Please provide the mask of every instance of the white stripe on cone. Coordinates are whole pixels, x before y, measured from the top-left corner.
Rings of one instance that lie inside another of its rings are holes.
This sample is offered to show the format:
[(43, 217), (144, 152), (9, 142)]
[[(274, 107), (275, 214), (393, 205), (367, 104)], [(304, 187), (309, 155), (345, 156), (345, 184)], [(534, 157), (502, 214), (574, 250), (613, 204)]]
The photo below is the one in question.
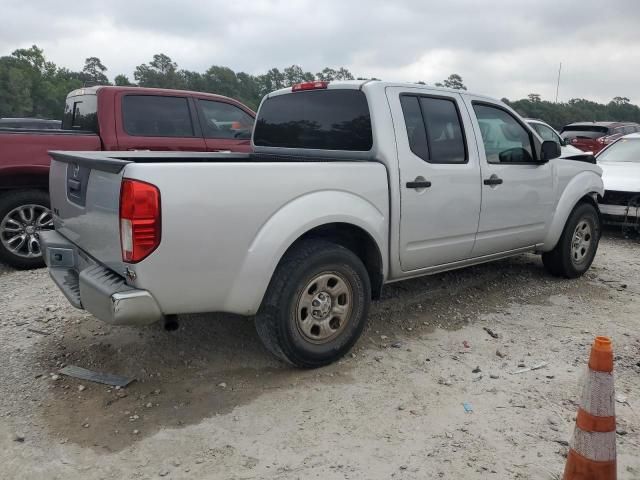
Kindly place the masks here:
[(616, 459), (616, 432), (585, 432), (576, 426), (570, 447), (576, 452), (589, 460), (598, 461), (612, 461)]
[(600, 372), (589, 370), (586, 376), (581, 401), (581, 407), (590, 414), (595, 416), (606, 417), (615, 416), (615, 410), (614, 377), (612, 373), (606, 372)]

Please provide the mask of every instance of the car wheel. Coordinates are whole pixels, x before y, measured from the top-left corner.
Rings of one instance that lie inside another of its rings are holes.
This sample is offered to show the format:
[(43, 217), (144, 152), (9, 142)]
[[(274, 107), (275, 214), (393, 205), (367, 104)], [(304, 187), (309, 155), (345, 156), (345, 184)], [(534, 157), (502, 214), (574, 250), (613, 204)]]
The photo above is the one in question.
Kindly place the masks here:
[(9, 191), (0, 196), (0, 261), (19, 269), (38, 268), (44, 266), (39, 239), (39, 231), (53, 228), (53, 218), (50, 210), (49, 197), (46, 192), (37, 190), (29, 190), (27, 191)]
[(552, 275), (570, 278), (576, 278), (584, 274), (591, 266), (597, 250), (601, 233), (600, 219), (597, 211), (594, 206), (588, 203), (582, 203), (575, 208), (567, 220), (562, 234), (557, 244), (553, 250), (542, 254), (543, 265)]
[(371, 296), (370, 280), (366, 269), (362, 262), (353, 252), (342, 246), (323, 240), (305, 240), (288, 252), (278, 266), (273, 276), (260, 309), (256, 317), (256, 328), (262, 341), (269, 351), (281, 359), (298, 367), (313, 368), (326, 365), (338, 359), (351, 349), (366, 327)]

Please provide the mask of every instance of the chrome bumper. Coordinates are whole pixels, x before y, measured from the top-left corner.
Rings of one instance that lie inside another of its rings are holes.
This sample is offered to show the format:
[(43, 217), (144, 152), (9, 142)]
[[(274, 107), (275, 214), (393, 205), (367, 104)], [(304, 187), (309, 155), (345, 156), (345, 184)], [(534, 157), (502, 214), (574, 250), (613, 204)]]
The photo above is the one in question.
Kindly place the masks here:
[(86, 310), (105, 322), (116, 325), (147, 325), (163, 319), (163, 315), (153, 296), (148, 291), (133, 288), (127, 285), (123, 277), (97, 263), (64, 237), (55, 231), (40, 232), (41, 249), (51, 277), (74, 307)]

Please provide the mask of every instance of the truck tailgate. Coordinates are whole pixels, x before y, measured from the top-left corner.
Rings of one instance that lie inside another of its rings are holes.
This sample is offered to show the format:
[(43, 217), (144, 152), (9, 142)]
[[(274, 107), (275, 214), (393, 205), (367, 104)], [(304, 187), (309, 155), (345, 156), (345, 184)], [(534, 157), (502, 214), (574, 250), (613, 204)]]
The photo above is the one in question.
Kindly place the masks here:
[(115, 160), (111, 162), (103, 160), (92, 160), (91, 152), (80, 152), (76, 155), (69, 153), (51, 152), (52, 158), (50, 173), (50, 193), (55, 229), (62, 235), (107, 267), (121, 274), (124, 270), (120, 246), (119, 213), (119, 203), (121, 183), (125, 161)]

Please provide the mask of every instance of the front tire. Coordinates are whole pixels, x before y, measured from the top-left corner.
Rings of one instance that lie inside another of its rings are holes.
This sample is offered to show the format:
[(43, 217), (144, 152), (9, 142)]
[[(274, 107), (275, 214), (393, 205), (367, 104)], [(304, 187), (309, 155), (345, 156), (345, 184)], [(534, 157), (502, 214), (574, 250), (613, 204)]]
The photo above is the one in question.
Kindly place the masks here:
[(340, 358), (352, 348), (366, 327), (371, 296), (371, 288), (368, 273), (361, 260), (347, 248), (324, 240), (313, 239), (302, 242), (285, 255), (275, 271), (260, 309), (256, 317), (256, 329), (266, 348), (277, 357), (298, 367), (313, 368), (329, 364)]
[(40, 248), (39, 231), (53, 228), (53, 220), (50, 208), (49, 197), (46, 192), (39, 190), (31, 190), (19, 191), (7, 191), (0, 196), (0, 261), (19, 269), (27, 269), (43, 267), (44, 263)]
[(575, 208), (567, 220), (562, 234), (557, 244), (553, 250), (542, 254), (543, 265), (553, 275), (568, 278), (576, 278), (583, 275), (591, 266), (597, 250), (601, 233), (600, 217), (595, 207), (588, 203), (582, 203)]

